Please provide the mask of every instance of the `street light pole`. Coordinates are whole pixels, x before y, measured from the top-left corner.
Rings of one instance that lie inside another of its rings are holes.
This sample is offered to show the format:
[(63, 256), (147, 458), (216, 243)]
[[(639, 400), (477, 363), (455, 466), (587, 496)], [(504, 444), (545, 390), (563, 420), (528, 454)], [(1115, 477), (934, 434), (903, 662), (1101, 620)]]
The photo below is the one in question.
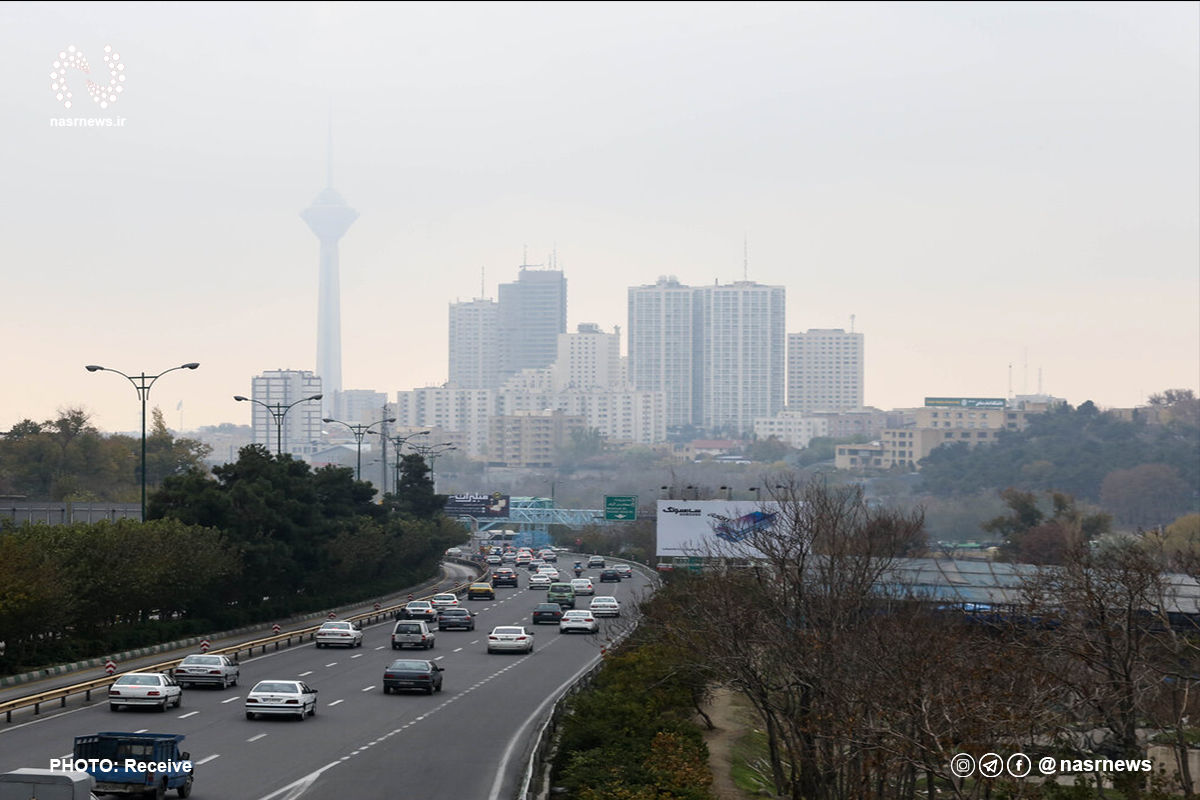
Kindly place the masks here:
[(411, 439), (417, 436), (429, 435), (431, 430), (424, 430), (404, 436), (388, 436), (386, 432), (376, 431), (371, 432), (381, 436), (384, 440), (391, 441), (395, 448), (395, 457), (396, 461), (393, 478), (393, 494), (398, 494), (400, 470), (400, 464), (402, 456), (402, 450), (405, 444)]
[[(367, 425), (357, 424), (351, 424), (338, 420), (330, 418), (323, 418), (323, 423), (334, 423), (342, 425), (348, 428), (353, 434), (355, 438), (357, 446), (356, 475), (356, 480), (361, 480), (361, 447), (363, 439), (367, 431), (375, 426), (397, 421), (395, 418), (388, 418), (371, 423)], [(385, 491), (385, 487), (380, 487), (380, 491)]]
[(141, 401), (141, 520), (145, 522), (146, 510), (147, 479), (146, 428), (146, 409), (150, 388), (159, 377), (175, 370), (184, 369), (194, 370), (199, 367), (199, 362), (190, 362), (185, 364), (165, 370), (157, 375), (148, 375), (143, 372), (137, 376), (131, 376), (117, 370), (96, 365), (88, 365), (84, 368), (89, 372), (104, 371), (110, 371), (122, 376), (129, 380), (135, 388)]
[[(259, 400), (239, 395), (234, 396), (235, 401), (243, 402), (248, 401), (263, 406), (274, 418), (277, 428), (277, 456), (282, 455), (282, 429), (284, 419), (291, 408), (303, 402), (318, 401), (324, 397), (321, 393), (296, 401), (286, 406), (281, 403), (269, 404)], [(269, 433), (267, 443), (269, 447)]]

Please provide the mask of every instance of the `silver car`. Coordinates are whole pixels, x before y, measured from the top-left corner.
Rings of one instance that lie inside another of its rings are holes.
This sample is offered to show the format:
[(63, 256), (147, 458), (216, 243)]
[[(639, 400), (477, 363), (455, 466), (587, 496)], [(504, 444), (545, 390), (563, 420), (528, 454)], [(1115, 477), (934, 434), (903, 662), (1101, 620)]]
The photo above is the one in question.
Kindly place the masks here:
[(216, 685), (224, 688), (237, 685), (240, 673), (239, 664), (229, 656), (215, 654), (188, 655), (174, 668), (173, 675), (180, 686), (185, 688), (192, 685)]
[(580, 631), (587, 633), (594, 634), (598, 632), (598, 621), (590, 611), (584, 610), (569, 610), (564, 612), (559, 624), (559, 633), (567, 633), (573, 631)]
[(315, 634), (316, 648), (333, 646), (362, 647), (364, 635), (362, 630), (355, 624), (344, 621), (331, 621), (322, 624)]

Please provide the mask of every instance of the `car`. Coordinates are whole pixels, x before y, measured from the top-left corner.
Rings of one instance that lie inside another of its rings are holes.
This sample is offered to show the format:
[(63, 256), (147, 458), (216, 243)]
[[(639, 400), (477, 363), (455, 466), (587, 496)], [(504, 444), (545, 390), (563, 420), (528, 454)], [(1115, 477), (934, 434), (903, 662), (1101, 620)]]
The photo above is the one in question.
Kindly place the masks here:
[(594, 634), (598, 632), (598, 623), (596, 617), (588, 610), (569, 610), (564, 612), (559, 623), (559, 634), (574, 631), (580, 631)]
[(445, 555), (449, 557), (463, 557), (464, 553), (461, 548), (457, 547), (452, 547), (445, 550)]
[(587, 595), (594, 595), (594, 586), (589, 578), (577, 578), (571, 580), (570, 583), (576, 596)]
[(563, 615), (563, 611), (559, 603), (540, 603), (535, 606), (532, 613), (532, 623), (535, 624), (547, 623), (554, 624), (559, 622)]
[(542, 574), (551, 578), (552, 582), (556, 582), (561, 580), (561, 574), (556, 568), (549, 566), (539, 568), (536, 574)]
[(549, 584), (547, 592), (547, 602), (556, 602), (565, 608), (575, 608), (575, 595), (572, 587), (570, 583), (558, 582)]
[(402, 690), (422, 690), (427, 694), (441, 691), (443, 682), (442, 668), (430, 661), (425, 660), (397, 659), (386, 667), (383, 678), (383, 693), (388, 694), (394, 692), (398, 693)]
[(493, 570), (491, 578), (492, 586), (497, 587), (502, 585), (516, 587), (518, 586), (518, 578), (514, 569), (506, 567), (502, 567)]
[(632, 578), (633, 574), (632, 567), (628, 564), (615, 564), (614, 568), (622, 579)]
[(491, 584), (485, 583), (473, 583), (468, 586), (467, 595), (468, 600), (484, 599), (491, 600), (495, 600), (495, 592)]
[(353, 648), (362, 646), (364, 635), (363, 631), (355, 624), (347, 621), (329, 621), (322, 624), (314, 636), (317, 648), (326, 647), (337, 645)]
[(493, 554), (487, 556), (485, 560), (487, 564), (492, 565), (499, 565), (503, 563), (503, 560), (501, 556)]
[(430, 601), (434, 608), (439, 610), (445, 608), (458, 606), (460, 603), (459, 599), (454, 593), (440, 593), (433, 596)]
[(396, 622), (391, 637), (391, 643), (392, 649), (402, 649), (407, 646), (418, 647), (425, 649), (432, 649), (435, 645), (436, 637), (424, 620), (401, 620)]
[(532, 560), (532, 556), (528, 554), (521, 554), (519, 553), (514, 560), (515, 565), (519, 567), (523, 565), (527, 567)]
[(397, 619), (415, 619), (430, 623), (435, 623), (437, 618), (437, 611), (432, 605), (431, 601), (410, 601), (398, 612)]
[(596, 596), (592, 600), (589, 606), (590, 611), (597, 617), (605, 616), (620, 617), (620, 605), (616, 598), (611, 596)]
[(237, 685), (240, 672), (238, 662), (229, 656), (217, 654), (195, 654), (184, 657), (173, 671), (173, 676), (182, 688), (203, 684), (217, 685), (223, 688)]
[(554, 550), (546, 549), (540, 552), (540, 556), (545, 562), (550, 563), (557, 562), (557, 554)]
[(475, 620), (472, 612), (464, 608), (445, 608), (439, 613), (438, 622), (438, 630), (463, 629), (471, 631), (475, 630)]
[(296, 716), (303, 721), (306, 716), (315, 716), (317, 690), (308, 686), (304, 681), (285, 679), (270, 679), (258, 682), (247, 695), (244, 703), (246, 719), (251, 720), (260, 715), (275, 715)]
[(621, 578), (620, 574), (615, 568), (609, 568), (601, 571), (599, 577), (600, 582), (620, 582)]
[(115, 712), (121, 708), (132, 706), (145, 706), (154, 707), (163, 712), (169, 706), (180, 707), (182, 700), (182, 688), (174, 678), (164, 673), (144, 672), (134, 672), (121, 675), (108, 689), (108, 701), (110, 710)]
[(527, 586), (530, 589), (548, 589), (553, 582), (548, 575), (540, 574), (535, 574), (530, 576)]
[(501, 558), (501, 563), (515, 563), (515, 552), (510, 551), (504, 553)]
[(587, 565), (590, 568), (603, 568), (607, 565), (604, 557), (600, 555), (593, 555), (588, 558)]
[(532, 632), (527, 632), (523, 626), (499, 626), (494, 628), (488, 636), (487, 645), (487, 653), (508, 652), (523, 652), (531, 655), (534, 648)]

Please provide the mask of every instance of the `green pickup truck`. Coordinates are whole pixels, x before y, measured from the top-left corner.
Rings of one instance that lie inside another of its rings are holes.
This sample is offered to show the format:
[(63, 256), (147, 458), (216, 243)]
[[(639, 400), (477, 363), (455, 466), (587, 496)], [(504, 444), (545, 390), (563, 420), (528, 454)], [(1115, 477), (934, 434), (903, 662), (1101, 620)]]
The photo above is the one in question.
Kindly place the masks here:
[(179, 734), (114, 732), (102, 732), (75, 738), (73, 752), (74, 768), (87, 771), (96, 780), (95, 793), (100, 794), (135, 795), (163, 800), (169, 790), (175, 789), (179, 798), (187, 798), (191, 794), (194, 777), (194, 767), (189, 753), (180, 751), (179, 745), (185, 737)]

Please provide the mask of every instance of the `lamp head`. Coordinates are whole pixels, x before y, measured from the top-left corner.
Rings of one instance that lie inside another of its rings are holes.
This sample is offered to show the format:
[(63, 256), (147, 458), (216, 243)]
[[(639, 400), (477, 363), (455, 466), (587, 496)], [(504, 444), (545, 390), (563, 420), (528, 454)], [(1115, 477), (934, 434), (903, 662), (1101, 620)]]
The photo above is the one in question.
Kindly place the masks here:
[(102, 371), (106, 368), (96, 365), (88, 365), (84, 368), (89, 372)]
[(307, 399), (312, 400), (319, 400), (323, 399), (323, 394), (316, 394)]
[(247, 401), (250, 399), (244, 396), (238, 395), (233, 398), (236, 401)]
[(190, 363), (183, 364), (182, 367), (191, 370), (198, 368), (199, 364), (198, 362), (188, 362)]
[(337, 421), (331, 418), (323, 418), (321, 422), (328, 423), (336, 422)]
[(392, 417), (394, 418), (388, 418), (384, 421), (389, 423), (393, 423), (397, 421), (396, 418)]

